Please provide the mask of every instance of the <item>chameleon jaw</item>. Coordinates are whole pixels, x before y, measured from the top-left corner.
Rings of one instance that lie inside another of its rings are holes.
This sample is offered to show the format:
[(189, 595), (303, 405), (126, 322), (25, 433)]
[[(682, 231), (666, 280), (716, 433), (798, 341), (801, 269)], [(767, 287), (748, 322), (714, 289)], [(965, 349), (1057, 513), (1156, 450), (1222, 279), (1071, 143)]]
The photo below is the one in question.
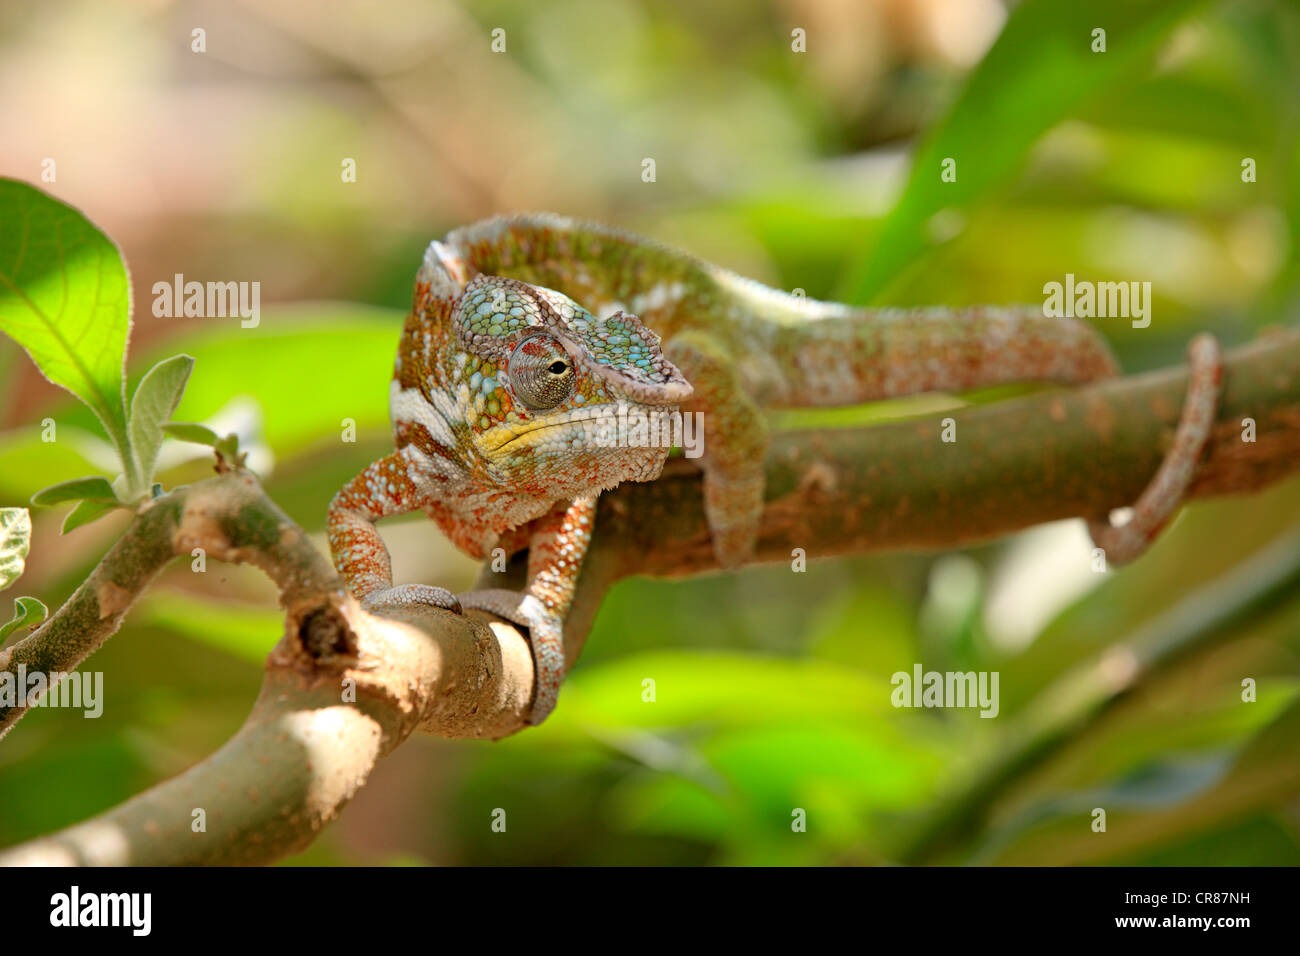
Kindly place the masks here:
[[(489, 456), (494, 456), (510, 446), (522, 443), (527, 446), (534, 445), (538, 436), (548, 432), (563, 429), (572, 431), (574, 426), (587, 421), (598, 421), (600, 416), (598, 409), (584, 409), (566, 414), (562, 420), (507, 423), (496, 426), (478, 436), (476, 440), (481, 449)], [(615, 406), (603, 406), (611, 409)]]
[(543, 478), (552, 493), (563, 487), (569, 494), (576, 488), (589, 491), (611, 487), (625, 480), (645, 481), (658, 477), (672, 446), (661, 442), (671, 433), (669, 427), (661, 427), (649, 443), (627, 443), (627, 420), (632, 411), (639, 410), (644, 414), (672, 415), (677, 412), (677, 406), (649, 406), (623, 401), (574, 409), (550, 420), (501, 424), (477, 436), (475, 441), (481, 454), (497, 468), (508, 472), (527, 465), (530, 472)]

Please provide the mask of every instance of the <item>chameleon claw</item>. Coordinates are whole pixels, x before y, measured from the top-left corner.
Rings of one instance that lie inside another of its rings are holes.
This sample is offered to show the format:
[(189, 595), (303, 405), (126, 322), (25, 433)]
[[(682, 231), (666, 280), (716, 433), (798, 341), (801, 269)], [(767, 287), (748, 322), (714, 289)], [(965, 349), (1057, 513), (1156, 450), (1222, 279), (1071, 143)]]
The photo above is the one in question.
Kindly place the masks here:
[(1131, 520), (1119, 527), (1113, 527), (1106, 519), (1089, 519), (1088, 526), (1094, 544), (1105, 551), (1107, 560), (1115, 564), (1127, 563), (1140, 556), (1181, 505), (1195, 475), (1213, 429), (1218, 406), (1223, 367), (1220, 347), (1212, 335), (1200, 334), (1188, 346), (1190, 372), (1188, 389), (1174, 441), (1156, 473), (1135, 504)]

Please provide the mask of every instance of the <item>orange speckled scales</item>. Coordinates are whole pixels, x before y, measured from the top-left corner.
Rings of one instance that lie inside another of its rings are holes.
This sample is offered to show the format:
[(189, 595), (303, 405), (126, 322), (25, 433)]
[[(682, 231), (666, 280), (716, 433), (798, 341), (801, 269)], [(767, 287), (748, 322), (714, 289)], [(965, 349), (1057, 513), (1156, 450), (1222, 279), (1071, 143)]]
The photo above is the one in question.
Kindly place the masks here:
[[(485, 608), (529, 628), (538, 678), (530, 721), (538, 724), (553, 710), (565, 670), (562, 631), (592, 529), (598, 494), (623, 481), (657, 478), (670, 449), (610, 442), (601, 415), (617, 407), (650, 413), (699, 412), (703, 415), (705, 508), (717, 557), (727, 567), (744, 563), (754, 549), (763, 503), (763, 462), (768, 442), (762, 408), (847, 405), (934, 390), (953, 391), (1017, 381), (1087, 382), (1117, 374), (1112, 353), (1094, 329), (1076, 320), (1045, 318), (1040, 307), (866, 310), (787, 295), (646, 239), (603, 226), (546, 215), (491, 219), (460, 229), (431, 244), (417, 276), (413, 307), (403, 332), (389, 394), (396, 450), (355, 477), (331, 502), (328, 530), (333, 561), (356, 595), (371, 609), (410, 603)], [(1217, 405), (1222, 362), (1214, 339), (1200, 335), (1190, 346), (1191, 384), (1174, 444), (1124, 527), (1091, 519), (1093, 539), (1118, 564), (1139, 554), (1178, 508), (1206, 445)], [(493, 590), (457, 596), (429, 585), (392, 586), (390, 558), (373, 524), (379, 518), (421, 509), (472, 557), (529, 547), (526, 591)]]

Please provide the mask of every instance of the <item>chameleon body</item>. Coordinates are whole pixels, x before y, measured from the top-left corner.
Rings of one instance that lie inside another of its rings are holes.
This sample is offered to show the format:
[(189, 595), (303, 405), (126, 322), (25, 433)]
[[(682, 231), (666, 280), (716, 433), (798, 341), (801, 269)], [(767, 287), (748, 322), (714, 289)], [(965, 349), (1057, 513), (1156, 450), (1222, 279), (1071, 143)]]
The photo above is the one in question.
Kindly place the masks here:
[[(330, 507), (328, 534), (335, 565), (359, 599), (373, 609), (404, 603), (483, 607), (528, 627), (538, 674), (530, 721), (539, 724), (553, 707), (565, 669), (562, 629), (590, 536), (598, 493), (623, 481), (657, 478), (670, 449), (625, 446), (600, 440), (601, 411), (702, 412), (705, 509), (716, 555), (724, 566), (742, 565), (754, 551), (763, 501), (763, 463), (768, 441), (763, 408), (848, 405), (935, 390), (955, 392), (1005, 382), (1083, 383), (1116, 375), (1117, 365), (1102, 338), (1084, 322), (1044, 317), (1040, 306), (864, 310), (785, 294), (657, 243), (600, 225), (546, 215), (490, 219), (452, 232), (430, 246), (418, 273), (412, 309), (404, 328), (389, 394), (396, 452), (374, 463), (338, 493)], [(1214, 419), (1221, 366), (1217, 343), (1205, 335), (1191, 343), (1192, 384), (1173, 446), (1124, 527), (1094, 517), (1088, 526), (1115, 563), (1136, 557), (1175, 511), (1195, 471)], [(457, 597), (438, 587), (392, 584), (389, 556), (372, 523), (382, 517), (421, 509), (472, 557), (529, 548), (526, 591), (485, 591)]]

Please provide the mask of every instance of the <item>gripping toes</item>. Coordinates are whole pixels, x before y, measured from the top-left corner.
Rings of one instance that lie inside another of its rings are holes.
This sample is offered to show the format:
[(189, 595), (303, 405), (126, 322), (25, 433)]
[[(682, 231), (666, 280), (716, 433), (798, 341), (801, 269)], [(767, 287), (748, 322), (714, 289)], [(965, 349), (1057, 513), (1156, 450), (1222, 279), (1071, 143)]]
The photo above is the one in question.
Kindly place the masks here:
[(542, 723), (555, 708), (559, 692), (566, 670), (561, 619), (548, 611), (540, 600), (530, 594), (502, 589), (484, 589), (465, 593), (459, 598), (463, 607), (484, 610), (528, 629), (535, 670), (535, 693), (528, 721), (532, 726)]
[(540, 601), (529, 594), (520, 604), (520, 610), (529, 620), (530, 637), (536, 672), (536, 683), (535, 694), (528, 720), (531, 725), (541, 724), (555, 708), (560, 688), (566, 674), (566, 665), (563, 642), (562, 620), (546, 611)]
[(572, 603), (576, 584), (590, 539), (595, 515), (596, 497), (592, 495), (573, 500), (534, 522), (529, 543), (528, 586), (523, 593), (494, 589), (469, 592), (461, 598), (465, 606), (484, 609), (528, 628), (535, 669), (535, 691), (528, 722), (534, 725), (542, 723), (554, 708), (566, 671), (563, 624)]
[(1222, 376), (1222, 359), (1220, 347), (1212, 335), (1202, 334), (1193, 339), (1188, 348), (1190, 372), (1188, 390), (1174, 442), (1155, 475), (1134, 506), (1130, 521), (1117, 528), (1105, 520), (1089, 520), (1089, 530), (1095, 544), (1104, 550), (1108, 561), (1117, 564), (1126, 563), (1141, 555), (1179, 507), (1193, 479), (1212, 432), (1217, 412)]
[(521, 626), (528, 627), (532, 624), (519, 607), (526, 594), (508, 589), (481, 589), (460, 594), (459, 599), (463, 608), (483, 610)]
[(407, 584), (371, 591), (361, 598), (362, 605), (369, 611), (382, 613), (386, 609), (392, 609), (408, 607), (434, 607), (452, 611), (456, 613), (462, 613), (462, 607), (456, 595), (447, 589), (419, 584)]

